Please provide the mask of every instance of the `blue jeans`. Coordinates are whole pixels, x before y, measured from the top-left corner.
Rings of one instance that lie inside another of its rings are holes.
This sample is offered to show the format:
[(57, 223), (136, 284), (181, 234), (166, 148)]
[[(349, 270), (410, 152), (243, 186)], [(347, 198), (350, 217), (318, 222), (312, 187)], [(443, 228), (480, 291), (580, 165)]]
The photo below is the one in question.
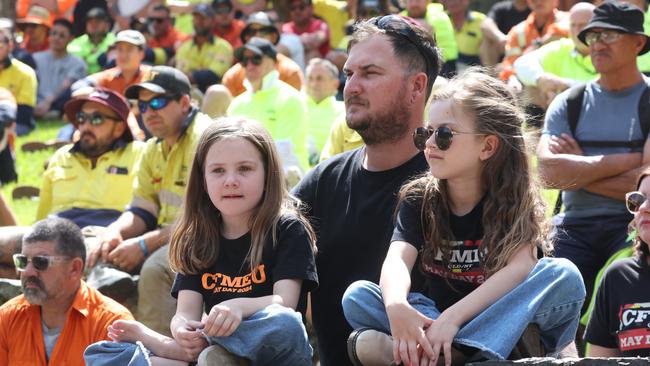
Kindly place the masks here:
[(219, 344), (234, 355), (251, 360), (252, 365), (312, 365), (312, 351), (300, 313), (280, 305), (273, 304), (257, 312), (250, 317), (242, 321), (234, 333), (227, 337), (209, 337), (210, 344)]
[[(586, 296), (581, 276), (576, 266), (566, 259), (542, 258), (523, 282), (461, 327), (453, 342), (479, 349), (479, 356), (491, 359), (506, 359), (530, 322), (539, 325), (542, 341), (548, 355), (556, 354), (574, 340), (580, 315), (580, 308)], [(345, 317), (353, 328), (370, 328), (390, 334), (390, 327), (379, 286), (369, 281), (357, 281), (348, 287), (342, 301)], [(440, 314), (434, 301), (419, 293), (409, 293), (408, 303), (423, 315), (435, 320)]]

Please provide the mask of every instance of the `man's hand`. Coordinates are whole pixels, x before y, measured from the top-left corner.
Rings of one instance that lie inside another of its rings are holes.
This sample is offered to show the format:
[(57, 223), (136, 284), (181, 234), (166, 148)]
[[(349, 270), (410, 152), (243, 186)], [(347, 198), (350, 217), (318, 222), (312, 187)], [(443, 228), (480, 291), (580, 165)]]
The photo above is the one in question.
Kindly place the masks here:
[(548, 143), (548, 147), (550, 152), (554, 154), (562, 154), (583, 155), (583, 152), (575, 139), (571, 136), (563, 132), (560, 136), (551, 136)]
[(114, 230), (109, 227), (103, 233), (99, 239), (99, 244), (90, 250), (87, 256), (87, 264), (88, 268), (92, 268), (101, 260), (108, 261), (108, 257), (111, 251), (121, 243), (123, 242), (122, 236), (119, 230)]
[(120, 269), (127, 272), (131, 272), (141, 264), (144, 262), (145, 258), (139, 243), (140, 238), (136, 237), (124, 241), (111, 251), (108, 255), (108, 261)]
[(545, 94), (549, 92), (553, 92), (557, 94), (558, 93), (566, 89), (570, 86), (567, 80), (563, 78), (558, 77), (549, 73), (544, 73), (539, 77), (537, 81), (537, 85)]
[(517, 94), (521, 93), (523, 89), (523, 85), (521, 83), (517, 78), (515, 75), (511, 75), (508, 79), (507, 82), (507, 86), (511, 89), (513, 93)]
[(47, 98), (38, 103), (34, 109), (34, 115), (38, 117), (42, 117), (50, 110), (52, 102)]

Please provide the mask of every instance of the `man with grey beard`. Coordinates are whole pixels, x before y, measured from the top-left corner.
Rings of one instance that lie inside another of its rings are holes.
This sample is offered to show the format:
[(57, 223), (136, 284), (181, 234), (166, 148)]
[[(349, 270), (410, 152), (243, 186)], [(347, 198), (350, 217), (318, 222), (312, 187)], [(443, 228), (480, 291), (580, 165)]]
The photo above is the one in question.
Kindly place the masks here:
[(318, 250), (317, 261), (319, 288), (311, 293), (312, 315), (322, 366), (349, 365), (350, 361), (346, 355), (346, 341), (352, 330), (344, 318), (341, 303), (343, 293), (352, 282), (362, 279), (377, 282), (394, 227), (392, 216), (398, 192), (403, 183), (427, 170), (428, 166), (424, 157), (415, 147), (412, 138), (413, 129), (423, 126), (424, 107), (440, 68), (440, 57), (434, 41), (429, 34), (407, 18), (388, 14), (356, 24), (349, 48), (349, 56), (344, 67), (346, 82), (344, 93), (347, 125), (359, 133), (366, 146), (333, 157), (316, 166), (293, 190), (293, 194), (306, 204), (306, 215), (316, 231)]
[(133, 319), (131, 313), (123, 306), (111, 299), (104, 296), (81, 280), (85, 265), (86, 251), (83, 237), (79, 228), (71, 221), (60, 218), (51, 218), (35, 223), (24, 236), (21, 253), (14, 255), (14, 263), (19, 272), (23, 294), (10, 300), (0, 307), (0, 365), (26, 364), (33, 365), (84, 365), (83, 354), (86, 347), (95, 342), (108, 339), (107, 327), (117, 319)]

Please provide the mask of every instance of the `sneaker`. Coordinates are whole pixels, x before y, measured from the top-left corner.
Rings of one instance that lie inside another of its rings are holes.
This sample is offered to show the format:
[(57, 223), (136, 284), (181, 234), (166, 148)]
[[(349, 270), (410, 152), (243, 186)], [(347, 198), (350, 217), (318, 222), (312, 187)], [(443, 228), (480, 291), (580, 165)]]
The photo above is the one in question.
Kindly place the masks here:
[(347, 346), (348, 356), (355, 366), (388, 366), (395, 365), (392, 352), (393, 346), (393, 341), (392, 337), (384, 333), (368, 328), (364, 328), (353, 331), (350, 335), (347, 342)]
[(197, 366), (249, 366), (250, 364), (248, 360), (244, 358), (236, 356), (231, 353), (221, 346), (219, 345), (212, 345), (203, 350), (200, 354), (197, 361)]

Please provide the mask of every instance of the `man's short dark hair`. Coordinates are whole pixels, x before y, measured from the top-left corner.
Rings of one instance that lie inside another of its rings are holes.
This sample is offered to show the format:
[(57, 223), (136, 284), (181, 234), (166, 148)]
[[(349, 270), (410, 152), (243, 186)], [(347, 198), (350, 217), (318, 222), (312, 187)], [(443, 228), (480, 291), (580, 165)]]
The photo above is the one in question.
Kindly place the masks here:
[[(386, 15), (388, 16), (378, 17), (356, 23), (354, 29), (348, 48), (348, 54), (355, 44), (372, 37), (376, 35), (382, 35), (387, 36), (392, 46), (395, 56), (402, 60), (408, 71), (412, 73), (419, 72), (424, 72), (428, 77), (426, 98), (429, 99), (434, 82), (437, 77), (441, 67), (441, 57), (440, 52), (433, 37), (425, 30), (409, 18), (395, 15)], [(403, 29), (400, 29), (386, 26), (382, 27), (383, 23), (395, 23)]]
[(86, 253), (86, 249), (83, 236), (78, 226), (71, 221), (63, 218), (52, 217), (39, 221), (32, 226), (28, 232), (23, 238), (23, 245), (36, 242), (54, 242), (57, 251), (59, 255), (66, 256), (73, 258), (80, 257), (85, 265)]
[(74, 32), (74, 26), (72, 22), (67, 19), (63, 18), (56, 18), (58, 19), (54, 20), (53, 25), (59, 25), (64, 27), (67, 28), (71, 36)]

